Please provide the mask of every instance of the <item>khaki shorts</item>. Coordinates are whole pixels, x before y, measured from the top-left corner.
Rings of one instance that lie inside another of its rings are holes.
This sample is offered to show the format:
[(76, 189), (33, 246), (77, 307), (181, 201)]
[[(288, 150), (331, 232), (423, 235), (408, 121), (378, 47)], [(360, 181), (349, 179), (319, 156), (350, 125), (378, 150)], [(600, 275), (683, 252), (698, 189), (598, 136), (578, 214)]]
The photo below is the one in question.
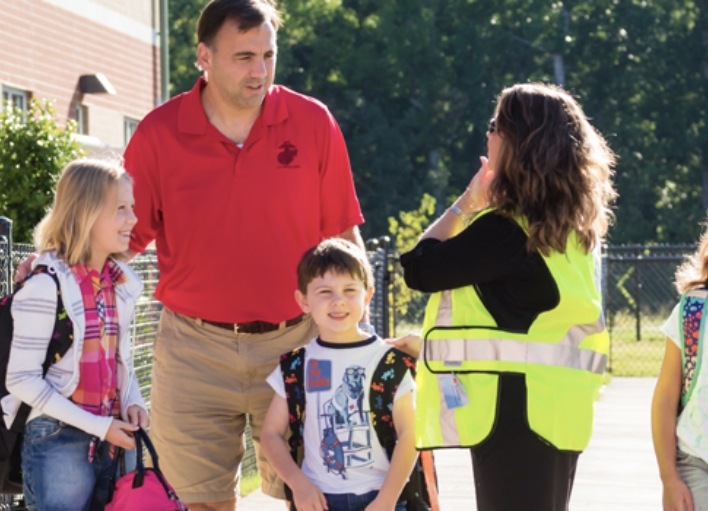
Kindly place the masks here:
[(318, 333), (309, 314), (298, 325), (263, 334), (237, 334), (173, 312), (164, 308), (155, 341), (151, 399), (151, 435), (160, 459), (160, 466), (182, 500), (188, 503), (228, 501), (237, 496), (240, 467), (244, 452), (243, 432), (246, 426), (246, 414), (250, 414), (252, 431), (263, 492), (273, 497), (284, 499), (283, 483), (260, 452), (260, 434), (265, 416), (273, 396), (273, 391), (265, 380), (278, 364), (280, 355), (305, 344)]

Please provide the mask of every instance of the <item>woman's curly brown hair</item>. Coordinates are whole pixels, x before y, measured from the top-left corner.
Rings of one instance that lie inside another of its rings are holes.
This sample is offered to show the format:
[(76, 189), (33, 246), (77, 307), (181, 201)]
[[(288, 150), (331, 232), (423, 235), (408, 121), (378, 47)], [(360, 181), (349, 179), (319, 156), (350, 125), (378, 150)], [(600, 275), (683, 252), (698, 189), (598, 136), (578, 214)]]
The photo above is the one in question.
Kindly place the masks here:
[(493, 181), (490, 187), (491, 202), (503, 215), (510, 216), (521, 215), (528, 220), (528, 251), (538, 250), (546, 256), (553, 250), (564, 254), (570, 233), (575, 231), (582, 246), (589, 252), (606, 234), (612, 215), (610, 205), (617, 196), (611, 182), (615, 157), (602, 136), (591, 126), (579, 105), (567, 92), (555, 86), (535, 83), (515, 85), (502, 91), (495, 113), (497, 134), (502, 138)]

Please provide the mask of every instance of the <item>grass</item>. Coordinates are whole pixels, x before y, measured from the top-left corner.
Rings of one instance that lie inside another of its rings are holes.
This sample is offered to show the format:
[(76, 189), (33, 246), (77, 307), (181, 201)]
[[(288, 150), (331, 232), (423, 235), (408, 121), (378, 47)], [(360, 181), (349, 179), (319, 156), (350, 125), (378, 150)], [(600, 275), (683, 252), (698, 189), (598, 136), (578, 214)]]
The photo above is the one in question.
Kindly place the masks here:
[(255, 491), (261, 487), (261, 478), (257, 472), (249, 472), (242, 475), (240, 482), (240, 495), (244, 497)]
[(615, 376), (658, 376), (665, 349), (665, 340), (615, 341), (613, 338), (611, 346), (609, 365), (609, 371)]
[(610, 333), (611, 343), (609, 366), (609, 371), (615, 376), (658, 376), (665, 349), (665, 335), (660, 329), (670, 314), (671, 308), (652, 314), (642, 314), (640, 322), (641, 331), (637, 332), (637, 324), (635, 316), (628, 312), (615, 313), (608, 324)]

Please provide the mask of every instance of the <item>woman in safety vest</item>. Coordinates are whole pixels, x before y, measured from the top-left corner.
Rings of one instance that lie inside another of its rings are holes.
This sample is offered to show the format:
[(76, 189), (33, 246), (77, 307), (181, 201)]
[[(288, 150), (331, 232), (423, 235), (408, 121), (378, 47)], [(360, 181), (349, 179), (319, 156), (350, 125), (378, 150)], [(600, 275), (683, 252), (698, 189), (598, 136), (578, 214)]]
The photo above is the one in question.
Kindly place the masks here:
[(464, 193), (421, 237), (415, 249), (400, 256), (409, 288), (433, 293), (427, 306), (421, 342), (410, 336), (393, 342), (419, 357), (417, 384), (416, 432), (417, 448), (471, 447), (478, 509), (498, 511), (567, 511), (578, 457), (588, 444), (592, 426), (594, 401), (602, 381), (609, 345), (602, 314), (597, 250), (611, 218), (609, 205), (616, 196), (611, 183), (614, 156), (601, 135), (590, 124), (575, 99), (558, 87), (540, 84), (520, 84), (503, 90), (488, 128), (488, 156)]

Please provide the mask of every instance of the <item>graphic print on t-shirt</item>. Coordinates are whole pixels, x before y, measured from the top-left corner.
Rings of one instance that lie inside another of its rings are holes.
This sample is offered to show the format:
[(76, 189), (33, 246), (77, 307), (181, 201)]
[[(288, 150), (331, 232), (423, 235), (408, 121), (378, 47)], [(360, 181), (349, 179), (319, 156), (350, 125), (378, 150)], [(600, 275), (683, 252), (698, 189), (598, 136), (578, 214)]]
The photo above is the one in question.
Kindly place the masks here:
[[(364, 467), (373, 464), (373, 460), (369, 422), (369, 411), (364, 409), (365, 396), (367, 385), (366, 369), (358, 365), (352, 365), (345, 368), (341, 377), (333, 380), (331, 360), (310, 359), (307, 365), (306, 377), (307, 393), (317, 393), (318, 426), (320, 441), (320, 452), (324, 465), (328, 471), (341, 476), (343, 480), (347, 478), (347, 469)], [(333, 381), (342, 381), (339, 385), (331, 392)]]

